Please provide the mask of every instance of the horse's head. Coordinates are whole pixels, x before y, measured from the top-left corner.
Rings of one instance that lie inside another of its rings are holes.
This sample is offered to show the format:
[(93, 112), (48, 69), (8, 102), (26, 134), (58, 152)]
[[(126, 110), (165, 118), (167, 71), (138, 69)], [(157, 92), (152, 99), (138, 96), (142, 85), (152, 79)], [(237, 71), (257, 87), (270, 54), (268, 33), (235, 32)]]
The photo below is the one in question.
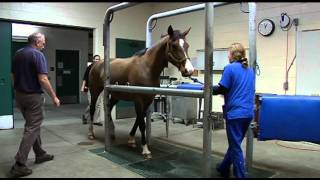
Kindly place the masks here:
[(168, 34), (169, 36), (166, 47), (166, 52), (168, 56), (168, 61), (178, 68), (181, 73), (183, 77), (191, 76), (194, 71), (194, 67), (191, 63), (188, 53), (188, 49), (189, 45), (186, 41), (186, 36), (189, 32), (191, 28), (182, 33), (181, 32), (177, 30), (173, 30), (171, 24), (168, 28)]

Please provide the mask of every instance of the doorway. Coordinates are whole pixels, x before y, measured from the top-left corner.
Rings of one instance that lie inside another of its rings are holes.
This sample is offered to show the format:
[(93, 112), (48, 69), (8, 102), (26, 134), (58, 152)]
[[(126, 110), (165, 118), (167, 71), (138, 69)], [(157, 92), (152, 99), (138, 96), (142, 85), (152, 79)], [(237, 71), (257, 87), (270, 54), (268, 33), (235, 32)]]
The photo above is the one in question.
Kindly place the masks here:
[(9, 129), (13, 128), (13, 111), (12, 92), (11, 69), (11, 43), (12, 39), (11, 35), (12, 29), (11, 23), (7, 22), (4, 22), (0, 21), (0, 55), (0, 90), (1, 94), (0, 109), (0, 129)]
[(78, 104), (79, 102), (79, 51), (77, 50), (56, 50), (56, 87), (57, 95), (59, 98), (61, 102), (61, 104)]

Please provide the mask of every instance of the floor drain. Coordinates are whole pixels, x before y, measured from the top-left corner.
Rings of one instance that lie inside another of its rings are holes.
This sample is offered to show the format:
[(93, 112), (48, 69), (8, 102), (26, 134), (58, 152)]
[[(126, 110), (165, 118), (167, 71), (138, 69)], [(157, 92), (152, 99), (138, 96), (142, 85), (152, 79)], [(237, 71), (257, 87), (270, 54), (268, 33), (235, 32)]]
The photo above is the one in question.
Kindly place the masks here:
[(93, 145), (95, 143), (92, 141), (87, 141), (83, 142), (79, 142), (78, 145)]

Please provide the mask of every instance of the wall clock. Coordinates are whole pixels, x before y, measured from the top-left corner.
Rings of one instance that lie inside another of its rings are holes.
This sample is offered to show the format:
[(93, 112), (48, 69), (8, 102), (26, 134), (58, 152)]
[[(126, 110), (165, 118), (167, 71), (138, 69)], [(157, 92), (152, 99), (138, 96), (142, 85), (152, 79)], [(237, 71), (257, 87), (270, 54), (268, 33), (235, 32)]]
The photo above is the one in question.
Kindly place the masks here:
[(265, 36), (269, 36), (274, 32), (275, 26), (274, 22), (272, 20), (268, 19), (263, 19), (258, 25), (258, 30), (261, 35)]

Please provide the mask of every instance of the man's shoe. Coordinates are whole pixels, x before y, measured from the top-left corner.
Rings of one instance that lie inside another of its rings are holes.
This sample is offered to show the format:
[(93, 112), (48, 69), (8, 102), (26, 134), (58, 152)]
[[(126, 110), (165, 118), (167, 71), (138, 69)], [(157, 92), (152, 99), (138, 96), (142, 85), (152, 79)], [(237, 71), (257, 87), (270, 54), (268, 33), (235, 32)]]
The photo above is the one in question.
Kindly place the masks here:
[(94, 122), (93, 125), (102, 126), (104, 125), (100, 122)]
[(88, 123), (87, 120), (83, 114), (82, 116), (82, 124), (87, 124)]
[(36, 163), (37, 164), (52, 160), (53, 160), (54, 156), (55, 155), (45, 154), (41, 156), (36, 157), (38, 156), (36, 156), (35, 164)]
[(223, 171), (220, 167), (220, 163), (219, 163), (217, 164), (216, 165), (216, 171), (219, 172), (220, 176), (226, 178), (230, 177), (230, 173), (229, 170), (225, 171)]
[(27, 167), (24, 165), (20, 166), (16, 164), (13, 166), (12, 167), (10, 171), (10, 177), (13, 177), (11, 178), (16, 177), (16, 178), (19, 177), (27, 176), (31, 174), (32, 174), (32, 170)]

